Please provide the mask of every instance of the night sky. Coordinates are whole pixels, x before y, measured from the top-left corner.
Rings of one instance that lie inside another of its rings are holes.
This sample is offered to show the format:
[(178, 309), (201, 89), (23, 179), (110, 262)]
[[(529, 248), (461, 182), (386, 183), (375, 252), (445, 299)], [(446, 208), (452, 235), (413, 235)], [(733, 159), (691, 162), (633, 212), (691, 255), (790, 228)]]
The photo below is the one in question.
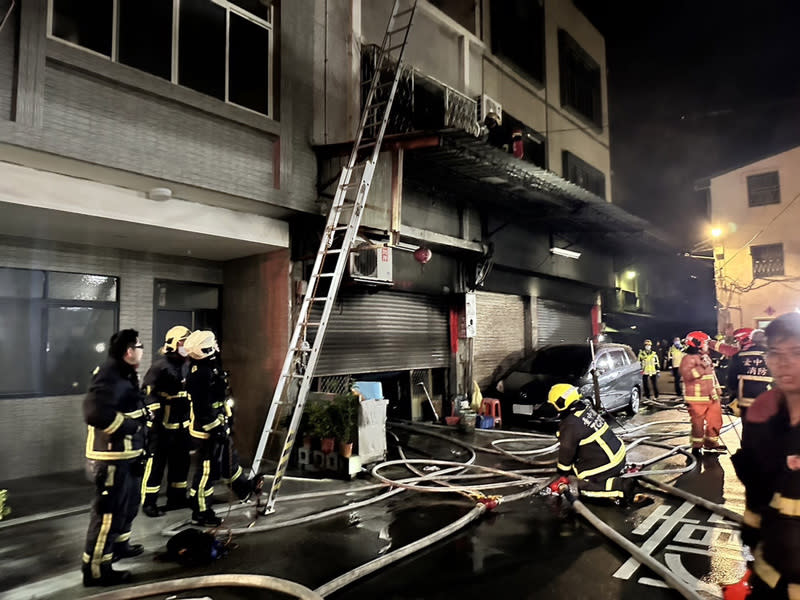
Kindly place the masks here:
[(761, 2), (686, 0), (644, 2), (629, 0), (575, 0), (577, 4), (605, 36), (607, 49), (609, 100), (614, 202), (679, 237), (688, 245), (707, 236), (702, 203), (693, 189), (695, 180), (800, 144), (800, 2), (793, 0), (765, 0)]

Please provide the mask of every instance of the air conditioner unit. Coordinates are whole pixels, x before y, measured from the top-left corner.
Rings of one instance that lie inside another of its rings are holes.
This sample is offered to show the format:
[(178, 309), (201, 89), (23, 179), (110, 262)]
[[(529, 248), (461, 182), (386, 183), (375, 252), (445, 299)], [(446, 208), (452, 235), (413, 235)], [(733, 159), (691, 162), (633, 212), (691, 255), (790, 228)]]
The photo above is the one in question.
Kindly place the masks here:
[(478, 122), (483, 125), (486, 115), (491, 112), (497, 114), (500, 119), (500, 125), (502, 122), (502, 106), (500, 102), (484, 94), (483, 94), (475, 98), (477, 104), (478, 114)]
[(349, 274), (351, 279), (357, 282), (378, 285), (393, 285), (392, 258), (392, 249), (387, 245), (378, 245), (365, 241), (356, 244), (350, 254), (349, 259)]

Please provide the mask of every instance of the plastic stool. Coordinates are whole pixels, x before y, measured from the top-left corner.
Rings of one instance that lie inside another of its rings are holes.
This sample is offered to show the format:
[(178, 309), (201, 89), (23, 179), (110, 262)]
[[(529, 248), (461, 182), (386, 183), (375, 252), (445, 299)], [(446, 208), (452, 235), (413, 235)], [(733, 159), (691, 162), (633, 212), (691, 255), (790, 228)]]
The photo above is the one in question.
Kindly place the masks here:
[(493, 418), (495, 427), (499, 427), (502, 425), (501, 408), (500, 402), (498, 399), (490, 398), (483, 398), (480, 410), (480, 415), (489, 416)]

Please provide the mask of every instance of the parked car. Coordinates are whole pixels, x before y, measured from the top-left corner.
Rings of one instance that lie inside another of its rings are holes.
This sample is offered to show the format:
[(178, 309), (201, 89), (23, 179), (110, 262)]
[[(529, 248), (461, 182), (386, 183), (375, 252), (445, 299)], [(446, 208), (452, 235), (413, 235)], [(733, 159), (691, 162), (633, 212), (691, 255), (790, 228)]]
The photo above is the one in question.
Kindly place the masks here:
[[(558, 383), (570, 383), (578, 387), (584, 397), (594, 399), (594, 384), (591, 371), (593, 365), (591, 349), (588, 344), (559, 344), (541, 348), (526, 356), (502, 376), (498, 380), (490, 394), (498, 396), (501, 402), (504, 420), (520, 426), (531, 421), (556, 421), (558, 416), (554, 408), (547, 403), (548, 392), (552, 386)], [(641, 363), (628, 345), (608, 343), (595, 346), (595, 363), (602, 406), (610, 412), (626, 408), (631, 415), (639, 411), (642, 386)]]

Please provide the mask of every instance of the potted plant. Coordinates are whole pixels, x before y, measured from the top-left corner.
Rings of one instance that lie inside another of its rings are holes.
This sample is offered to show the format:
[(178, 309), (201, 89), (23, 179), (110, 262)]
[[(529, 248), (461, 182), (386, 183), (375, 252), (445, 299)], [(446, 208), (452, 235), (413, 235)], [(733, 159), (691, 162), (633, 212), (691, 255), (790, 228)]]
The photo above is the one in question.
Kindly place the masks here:
[(335, 443), (335, 428), (333, 418), (332, 403), (322, 401), (311, 405), (309, 408), (309, 425), (316, 436), (321, 439), (321, 451), (326, 454), (333, 451)]
[(357, 429), (357, 422), (359, 399), (358, 395), (351, 390), (344, 394), (337, 395), (332, 403), (334, 422), (336, 429), (336, 435), (340, 443), (340, 454), (345, 458), (349, 458), (352, 456), (353, 446)]

